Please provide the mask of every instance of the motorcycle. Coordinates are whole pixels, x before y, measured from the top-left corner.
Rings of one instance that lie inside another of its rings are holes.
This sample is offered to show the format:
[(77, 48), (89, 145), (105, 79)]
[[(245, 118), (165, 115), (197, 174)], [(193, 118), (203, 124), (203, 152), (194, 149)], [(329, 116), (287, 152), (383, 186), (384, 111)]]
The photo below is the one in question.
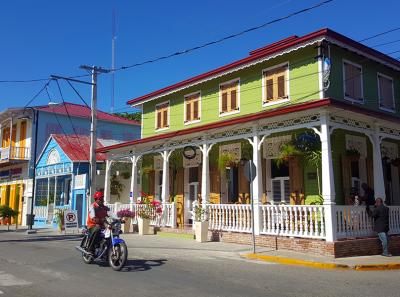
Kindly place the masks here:
[(122, 220), (108, 217), (105, 222), (106, 228), (101, 230), (100, 237), (95, 247), (94, 255), (85, 250), (86, 245), (89, 238), (89, 231), (85, 226), (82, 231), (83, 237), (80, 246), (76, 246), (75, 248), (82, 253), (82, 258), (85, 264), (90, 264), (96, 261), (107, 261), (113, 270), (120, 271), (125, 265), (127, 260), (128, 254), (128, 250), (125, 241), (118, 236), (122, 233), (121, 228)]

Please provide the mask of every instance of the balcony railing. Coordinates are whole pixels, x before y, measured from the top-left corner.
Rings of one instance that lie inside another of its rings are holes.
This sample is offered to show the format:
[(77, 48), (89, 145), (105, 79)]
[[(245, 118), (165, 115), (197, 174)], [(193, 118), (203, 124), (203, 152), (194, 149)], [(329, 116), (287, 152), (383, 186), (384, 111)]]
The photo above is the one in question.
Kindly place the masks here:
[(30, 147), (25, 147), (14, 146), (10, 147), (0, 148), (0, 161), (15, 160), (29, 160), (30, 158)]

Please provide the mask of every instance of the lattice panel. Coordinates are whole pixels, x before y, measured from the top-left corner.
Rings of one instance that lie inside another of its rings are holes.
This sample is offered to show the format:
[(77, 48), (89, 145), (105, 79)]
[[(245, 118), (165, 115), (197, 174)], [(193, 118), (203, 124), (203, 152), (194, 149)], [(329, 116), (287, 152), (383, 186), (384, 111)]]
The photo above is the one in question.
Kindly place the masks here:
[(383, 141), (381, 145), (381, 151), (382, 157), (387, 157), (392, 160), (397, 158), (398, 156), (398, 145), (394, 143), (388, 142)]
[(331, 116), (330, 119), (332, 123), (336, 123), (345, 125), (351, 127), (364, 129), (369, 130), (373, 129), (372, 128), (371, 124), (370, 124), (367, 122), (357, 120), (343, 117), (339, 116)]
[(267, 138), (264, 143), (264, 148), (263, 152), (264, 158), (268, 159), (272, 159), (277, 158), (280, 154), (282, 145), (287, 143), (291, 141), (292, 136), (290, 135), (282, 135), (284, 136), (271, 137)]
[(400, 130), (386, 127), (380, 127), (380, 132), (387, 134), (397, 136), (395, 137), (400, 137)]
[(289, 119), (280, 121), (275, 121), (268, 123), (265, 124), (259, 127), (257, 131), (262, 132), (268, 131), (273, 133), (275, 132), (270, 130), (272, 130), (287, 127), (294, 127), (298, 125), (300, 125), (312, 123), (319, 122), (320, 118), (320, 114), (316, 114), (312, 115), (308, 115), (296, 118)]

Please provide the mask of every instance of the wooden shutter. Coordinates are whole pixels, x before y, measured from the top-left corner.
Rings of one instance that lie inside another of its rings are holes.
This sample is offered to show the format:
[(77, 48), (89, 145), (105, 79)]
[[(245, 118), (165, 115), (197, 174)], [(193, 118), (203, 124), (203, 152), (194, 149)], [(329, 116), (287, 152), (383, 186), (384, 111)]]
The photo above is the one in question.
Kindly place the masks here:
[(161, 118), (162, 116), (161, 111), (157, 110), (157, 123), (156, 127), (157, 129), (161, 128), (161, 122), (162, 122)]
[(190, 101), (186, 103), (186, 120), (187, 122), (192, 120), (191, 113), (191, 103)]
[(347, 63), (344, 63), (345, 73), (345, 95), (351, 97), (355, 96), (354, 95), (354, 90), (353, 75), (351, 65)]
[(232, 89), (230, 93), (231, 93), (231, 110), (236, 110), (237, 108), (237, 89)]
[(166, 107), (163, 111), (163, 128), (168, 127), (168, 107)]
[(385, 108), (392, 109), (394, 108), (393, 95), (393, 86), (392, 88), (393, 83), (391, 80), (385, 77), (378, 75), (379, 84), (380, 102), (380, 106)]
[(277, 81), (278, 81), (277, 85), (278, 89), (278, 98), (284, 98), (285, 96), (285, 79), (284, 75), (282, 75), (278, 77)]
[(195, 100), (194, 99), (193, 106), (193, 120), (198, 120), (200, 119), (199, 114), (199, 99)]
[(266, 100), (268, 101), (273, 100), (274, 96), (273, 91), (273, 79), (267, 79), (266, 82)]
[(343, 156), (341, 157), (342, 173), (342, 185), (343, 193), (345, 200), (345, 204), (349, 204), (350, 193), (351, 189), (351, 162), (349, 161), (347, 156)]
[(225, 90), (222, 94), (221, 110), (222, 113), (227, 112), (228, 108), (227, 103), (228, 105), (228, 95), (226, 91)]
[(295, 157), (294, 157), (289, 160), (289, 173), (290, 189), (290, 193), (292, 193), (297, 192), (298, 194), (303, 193), (304, 193), (304, 176), (303, 167), (301, 166), (299, 158)]

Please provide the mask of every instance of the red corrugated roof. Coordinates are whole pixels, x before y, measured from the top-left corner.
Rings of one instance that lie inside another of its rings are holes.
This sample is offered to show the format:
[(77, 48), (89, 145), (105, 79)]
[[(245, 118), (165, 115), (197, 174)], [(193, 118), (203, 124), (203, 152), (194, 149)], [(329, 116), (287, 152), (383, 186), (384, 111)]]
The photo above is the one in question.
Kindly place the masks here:
[(400, 67), (400, 62), (397, 60), (383, 53), (366, 46), (345, 36), (327, 28), (325, 28), (299, 37), (294, 35), (250, 52), (250, 56), (236, 61), (226, 65), (207, 72), (166, 87), (128, 101), (127, 104), (138, 104), (146, 100), (150, 100), (154, 97), (172, 91), (189, 84), (194, 83), (203, 79), (208, 78), (234, 68), (251, 62), (256, 60), (276, 53), (320, 37), (329, 37), (365, 53), (380, 59), (397, 67)]
[[(66, 108), (67, 108), (69, 115), (72, 117), (91, 118), (91, 109), (83, 105), (73, 103), (65, 102), (67, 103), (53, 104), (42, 106), (38, 106), (34, 108), (37, 110), (65, 115), (67, 115)], [(140, 122), (128, 119), (98, 110), (97, 111), (97, 119), (99, 120), (112, 122), (125, 124), (132, 125), (140, 125)]]
[[(73, 162), (80, 161), (89, 161), (90, 155), (90, 137), (86, 135), (70, 135), (52, 134), (51, 136), (58, 144), (64, 152)], [(102, 161), (106, 160), (106, 155), (101, 153), (96, 153), (96, 161)], [(97, 140), (97, 149), (103, 148), (103, 145)]]

